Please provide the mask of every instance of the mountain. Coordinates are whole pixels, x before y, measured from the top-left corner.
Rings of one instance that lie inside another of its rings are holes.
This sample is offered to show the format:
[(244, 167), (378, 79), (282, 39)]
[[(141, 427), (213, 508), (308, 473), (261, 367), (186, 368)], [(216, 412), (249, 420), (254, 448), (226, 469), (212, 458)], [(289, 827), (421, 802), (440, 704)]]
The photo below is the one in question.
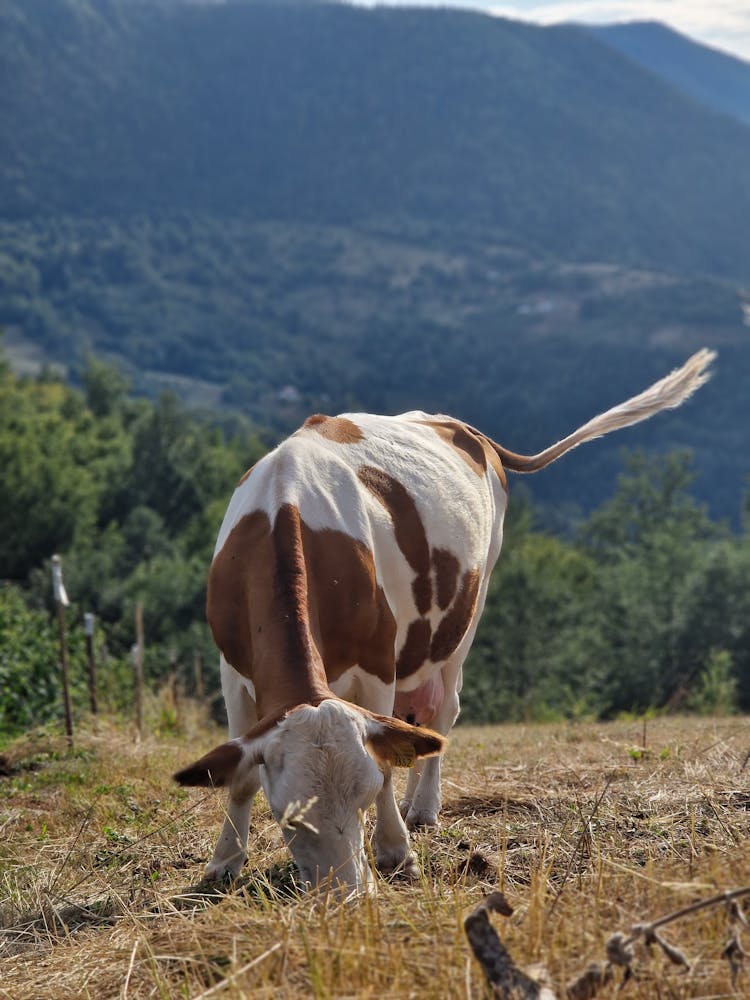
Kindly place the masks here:
[(750, 195), (744, 166), (750, 158), (750, 132), (701, 108), (573, 27), (543, 28), (452, 10), (365, 10), (335, 5), (194, 4), (165, 6), (119, 0), (6, 0), (2, 12), (4, 98), (0, 107), (0, 133), (7, 138), (0, 168), (0, 214), (15, 219), (54, 213), (208, 212), (333, 223), (406, 216), (458, 226), (488, 226), (519, 245), (580, 259), (602, 259), (750, 278)]
[[(750, 472), (750, 352), (743, 312), (750, 275), (749, 129), (700, 105), (580, 28), (540, 27), (450, 10), (361, 9), (329, 4), (186, 3), (168, 0), (6, 0), (0, 7), (0, 316), (12, 359), (33, 350), (75, 372), (90, 350), (124, 364), (140, 389), (174, 388), (195, 404), (239, 408), (277, 437), (312, 411), (429, 409), (456, 413), (517, 451), (537, 451), (599, 411), (642, 388), (703, 344), (720, 348), (720, 373), (690, 406), (621, 437), (621, 444), (695, 448), (701, 497), (736, 521), (745, 476)], [(532, 482), (534, 491), (557, 505), (591, 506), (610, 490), (618, 467), (617, 445), (591, 446)]]
[(658, 22), (634, 22), (589, 28), (592, 33), (622, 54), (626, 55), (706, 106), (730, 115), (746, 123), (750, 123), (750, 63), (723, 52), (698, 43)]

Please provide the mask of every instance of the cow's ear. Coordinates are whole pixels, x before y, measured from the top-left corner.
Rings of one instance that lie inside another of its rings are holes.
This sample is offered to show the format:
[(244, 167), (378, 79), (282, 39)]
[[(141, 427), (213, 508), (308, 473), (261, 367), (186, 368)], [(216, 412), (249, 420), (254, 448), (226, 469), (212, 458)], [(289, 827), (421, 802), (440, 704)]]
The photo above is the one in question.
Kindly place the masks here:
[(370, 714), (367, 723), (367, 742), (374, 756), (383, 763), (399, 767), (410, 767), (417, 759), (438, 754), (444, 750), (447, 741), (443, 736), (431, 730), (410, 725), (397, 719)]
[(174, 774), (174, 780), (184, 786), (219, 787), (230, 784), (233, 777), (240, 764), (244, 767), (263, 764), (263, 750), (265, 742), (262, 737), (251, 739), (243, 738), (230, 741), (216, 747), (194, 763)]

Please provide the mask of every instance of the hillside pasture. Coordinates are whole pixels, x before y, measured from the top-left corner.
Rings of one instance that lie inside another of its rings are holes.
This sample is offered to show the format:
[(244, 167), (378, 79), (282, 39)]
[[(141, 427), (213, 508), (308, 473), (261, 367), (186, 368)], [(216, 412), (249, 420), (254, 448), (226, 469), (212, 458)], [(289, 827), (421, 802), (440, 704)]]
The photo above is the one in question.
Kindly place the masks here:
[[(223, 737), (188, 706), (177, 728), (170, 713), (153, 714), (153, 735), (138, 743), (129, 729), (110, 721), (80, 731), (72, 751), (55, 733), (39, 732), (6, 746), (0, 761), (0, 997), (14, 1000), (53, 998), (249, 998), (280, 997), (477, 998), (487, 995), (482, 971), (470, 953), (462, 921), (490, 892), (500, 889), (515, 909), (510, 919), (491, 919), (520, 967), (543, 963), (558, 992), (591, 961), (602, 961), (607, 937), (716, 893), (750, 884), (748, 764), (750, 733), (746, 719), (671, 718), (597, 724), (459, 727), (451, 739), (444, 768), (442, 829), (414, 836), (424, 875), (418, 883), (379, 880), (374, 895), (354, 903), (294, 894), (291, 866), (264, 798), (258, 797), (247, 865), (236, 886), (220, 888), (198, 884), (222, 819), (222, 793), (180, 789), (170, 781), (171, 772)], [(622, 995), (634, 998), (743, 996), (747, 978), (733, 988), (728, 962), (721, 957), (731, 929), (724, 906), (686, 917), (665, 929), (664, 936), (686, 953), (690, 971), (671, 965), (658, 950), (637, 952), (636, 975)], [(614, 998), (621, 976), (597, 995)]]

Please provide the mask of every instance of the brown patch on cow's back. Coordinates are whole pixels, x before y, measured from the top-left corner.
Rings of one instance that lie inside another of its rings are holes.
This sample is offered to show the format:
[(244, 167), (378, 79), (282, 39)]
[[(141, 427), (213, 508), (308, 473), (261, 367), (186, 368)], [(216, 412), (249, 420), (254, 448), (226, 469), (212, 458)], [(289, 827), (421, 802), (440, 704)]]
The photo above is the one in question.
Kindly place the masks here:
[(416, 606), (420, 615), (428, 614), (432, 601), (432, 586), (430, 576), (430, 551), (425, 529), (415, 503), (403, 484), (383, 470), (370, 466), (361, 466), (357, 473), (360, 481), (390, 514), (399, 548), (416, 575), (412, 583), (412, 590)]
[(455, 595), (460, 567), (458, 558), (446, 549), (434, 548), (432, 552), (432, 563), (434, 568), (437, 601), (439, 609), (444, 610), (449, 606)]
[(494, 470), (498, 477), (503, 488), (507, 493), (507, 478), (506, 473), (498, 454), (492, 447), (488, 439), (484, 438), (483, 444), (488, 465)]
[(433, 430), (447, 443), (455, 450), (458, 455), (478, 476), (484, 476), (486, 472), (487, 460), (485, 449), (478, 435), (468, 426), (457, 420), (446, 419), (420, 421)]
[(329, 440), (342, 444), (356, 444), (364, 439), (364, 433), (354, 422), (344, 417), (332, 417), (321, 414), (316, 414), (309, 417), (302, 426), (306, 429), (312, 430)]
[(477, 437), (481, 444), (486, 458), (487, 465), (493, 469), (497, 475), (503, 487), (507, 491), (507, 481), (506, 472), (496, 448), (490, 438), (480, 432), (471, 426), (467, 425), (469, 431)]
[(453, 605), (439, 624), (432, 638), (430, 649), (430, 659), (434, 662), (440, 662), (447, 659), (455, 651), (469, 628), (475, 611), (479, 588), (480, 576), (478, 570), (467, 570), (463, 575), (459, 592)]

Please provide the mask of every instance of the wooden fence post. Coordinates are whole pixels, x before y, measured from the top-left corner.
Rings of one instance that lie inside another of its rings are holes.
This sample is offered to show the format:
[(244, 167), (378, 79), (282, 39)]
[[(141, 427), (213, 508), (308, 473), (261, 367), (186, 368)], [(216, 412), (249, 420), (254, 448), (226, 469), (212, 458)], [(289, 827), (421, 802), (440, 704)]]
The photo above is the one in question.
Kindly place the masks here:
[(52, 574), (54, 597), (57, 609), (57, 613), (60, 653), (61, 673), (67, 742), (69, 746), (73, 747), (73, 726), (69, 678), (65, 610), (69, 603), (62, 576), (62, 563), (59, 555), (52, 555)]
[(202, 701), (204, 697), (204, 688), (202, 668), (202, 657), (200, 652), (196, 651), (194, 655), (194, 676), (195, 698), (200, 701)]
[(105, 681), (104, 687), (106, 707), (107, 711), (112, 712), (114, 704), (112, 694), (112, 689), (108, 649), (105, 638), (100, 645), (100, 664)]
[(88, 669), (89, 691), (90, 707), (92, 714), (95, 718), (98, 714), (96, 671), (94, 652), (94, 633), (95, 619), (93, 613), (88, 612), (84, 614), (84, 631), (85, 635), (88, 661)]
[(136, 707), (136, 720), (138, 737), (139, 741), (142, 737), (143, 719), (143, 672), (144, 650), (143, 621), (143, 602), (138, 601), (135, 608), (136, 644), (134, 648), (135, 687)]
[(168, 683), (169, 693), (171, 701), (171, 705), (175, 714), (175, 723), (178, 728), (182, 728), (182, 700), (180, 688), (179, 671), (179, 666), (177, 658), (177, 652), (174, 647), (170, 647), (169, 653), (170, 661), (170, 669)]

